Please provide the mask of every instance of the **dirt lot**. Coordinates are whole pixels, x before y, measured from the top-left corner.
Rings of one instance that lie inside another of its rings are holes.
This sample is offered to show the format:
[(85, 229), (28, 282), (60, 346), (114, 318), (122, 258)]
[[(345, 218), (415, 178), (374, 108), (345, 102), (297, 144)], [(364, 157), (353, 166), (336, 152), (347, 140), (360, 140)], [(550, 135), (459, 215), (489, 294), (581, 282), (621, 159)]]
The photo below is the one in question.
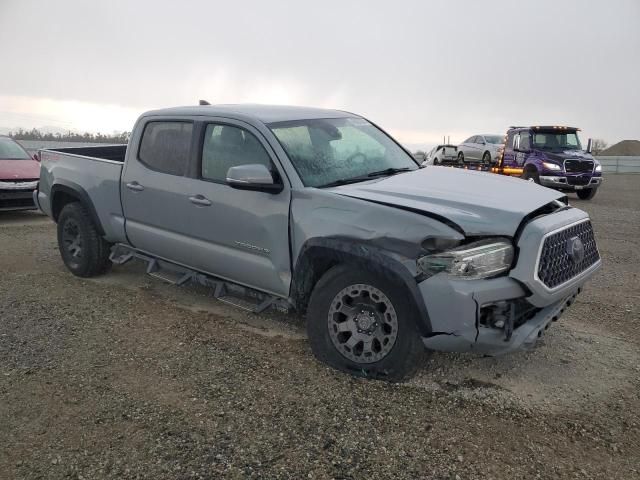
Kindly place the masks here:
[(126, 265), (97, 280), (74, 279), (64, 268), (57, 252), (54, 224), (33, 213), (0, 214), (0, 478), (387, 478), (483, 479), (584, 478), (640, 479), (640, 176), (610, 176), (593, 202), (571, 201), (592, 214), (604, 266), (572, 309), (556, 323), (536, 350), (499, 358), (435, 353), (412, 381), (397, 385), (354, 379), (324, 367), (312, 358), (301, 319), (283, 315), (252, 316), (208, 298), (204, 290), (171, 287), (144, 275), (138, 265)]

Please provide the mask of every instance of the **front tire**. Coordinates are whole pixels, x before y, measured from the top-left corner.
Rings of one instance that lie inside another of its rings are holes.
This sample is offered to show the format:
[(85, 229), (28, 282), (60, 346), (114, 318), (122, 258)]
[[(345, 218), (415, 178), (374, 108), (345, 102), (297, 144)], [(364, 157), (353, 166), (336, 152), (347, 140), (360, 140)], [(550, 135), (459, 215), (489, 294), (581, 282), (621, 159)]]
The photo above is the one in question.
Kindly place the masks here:
[(59, 250), (64, 263), (71, 273), (80, 277), (92, 277), (105, 273), (112, 265), (109, 256), (111, 245), (101, 237), (87, 209), (77, 201), (64, 206), (57, 220), (57, 233)]
[(315, 287), (307, 311), (307, 329), (312, 351), (319, 360), (339, 370), (362, 377), (383, 379), (389, 381), (398, 381), (408, 377), (420, 366), (425, 349), (413, 321), (419, 314), (412, 300), (402, 285), (378, 273), (371, 272), (357, 266), (344, 264), (334, 267), (324, 274)]
[(597, 188), (593, 188), (589, 189), (577, 190), (576, 193), (578, 197), (579, 198), (583, 200), (591, 200), (595, 195), (597, 191)]
[(490, 166), (492, 162), (491, 160), (491, 156), (490, 152), (485, 152), (483, 156), (482, 160), (485, 165)]
[(536, 183), (536, 184), (540, 184), (540, 179), (537, 170), (531, 169), (526, 169), (523, 173), (521, 177), (524, 180), (530, 181)]
[(462, 166), (463, 164), (464, 166), (464, 155), (461, 151), (460, 153), (459, 151), (457, 159), (458, 161), (458, 165)]

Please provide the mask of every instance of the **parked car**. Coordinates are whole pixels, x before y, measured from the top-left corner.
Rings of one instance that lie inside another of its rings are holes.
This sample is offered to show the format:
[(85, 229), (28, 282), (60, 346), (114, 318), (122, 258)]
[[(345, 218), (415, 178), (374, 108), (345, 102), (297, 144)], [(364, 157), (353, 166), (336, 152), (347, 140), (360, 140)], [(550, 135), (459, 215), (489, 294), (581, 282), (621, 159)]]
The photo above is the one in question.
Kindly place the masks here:
[(438, 165), (455, 163), (457, 160), (457, 148), (455, 145), (447, 144), (443, 144), (435, 147), (429, 151), (423, 164), (424, 165)]
[(590, 141), (585, 151), (582, 150), (577, 128), (560, 126), (534, 126), (532, 127), (511, 127), (507, 133), (507, 142), (504, 152), (504, 158), (501, 164), (504, 169), (536, 183), (565, 192), (575, 192), (580, 199), (588, 200), (593, 198), (602, 182), (602, 168), (600, 164), (591, 154)]
[[(58, 243), (63, 262), (76, 276), (91, 277), (134, 258), (148, 262), (148, 272), (181, 285), (193, 280), (213, 288), (214, 296), (258, 312), (272, 305), (305, 313), (311, 349), (320, 360), (355, 375), (396, 380), (411, 374), (426, 349), (449, 351), (468, 351), (496, 355), (532, 346), (554, 320), (558, 319), (601, 263), (588, 214), (567, 204), (565, 194), (517, 179), (454, 168), (420, 168), (415, 159), (391, 137), (363, 117), (340, 111), (294, 107), (256, 106), (200, 106), (158, 110), (143, 114), (134, 126), (129, 146), (44, 150), (37, 203), (57, 223)], [(233, 298), (241, 294), (255, 302), (249, 306)]]
[(35, 191), (40, 173), (40, 165), (37, 160), (28, 153), (23, 147), (10, 137), (0, 135), (0, 211), (36, 209), (33, 199), (33, 192)]
[(495, 164), (498, 160), (501, 148), (504, 143), (504, 135), (474, 135), (466, 140), (458, 146), (458, 164), (471, 163), (476, 163), (481, 162), (486, 165)]

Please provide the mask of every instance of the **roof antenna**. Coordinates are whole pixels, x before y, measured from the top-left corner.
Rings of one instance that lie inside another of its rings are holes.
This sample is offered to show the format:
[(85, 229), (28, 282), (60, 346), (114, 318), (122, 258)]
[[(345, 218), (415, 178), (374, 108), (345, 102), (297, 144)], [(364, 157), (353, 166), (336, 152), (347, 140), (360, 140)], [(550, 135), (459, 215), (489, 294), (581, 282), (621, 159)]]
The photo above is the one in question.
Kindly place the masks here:
[(199, 101), (199, 105), (203, 106), (207, 105), (211, 105), (208, 101), (201, 99)]

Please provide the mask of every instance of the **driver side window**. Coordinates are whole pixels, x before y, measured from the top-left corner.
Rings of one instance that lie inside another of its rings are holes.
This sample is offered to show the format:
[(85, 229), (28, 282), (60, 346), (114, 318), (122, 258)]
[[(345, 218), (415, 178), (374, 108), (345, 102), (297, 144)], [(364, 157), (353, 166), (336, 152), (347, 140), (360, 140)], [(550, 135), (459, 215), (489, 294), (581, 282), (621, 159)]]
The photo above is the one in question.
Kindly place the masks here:
[(201, 175), (203, 179), (226, 183), (226, 178), (229, 168), (236, 166), (250, 164), (261, 164), (266, 166), (269, 170), (273, 171), (271, 160), (269, 155), (255, 136), (245, 129), (229, 125), (211, 124), (206, 127), (202, 153)]

